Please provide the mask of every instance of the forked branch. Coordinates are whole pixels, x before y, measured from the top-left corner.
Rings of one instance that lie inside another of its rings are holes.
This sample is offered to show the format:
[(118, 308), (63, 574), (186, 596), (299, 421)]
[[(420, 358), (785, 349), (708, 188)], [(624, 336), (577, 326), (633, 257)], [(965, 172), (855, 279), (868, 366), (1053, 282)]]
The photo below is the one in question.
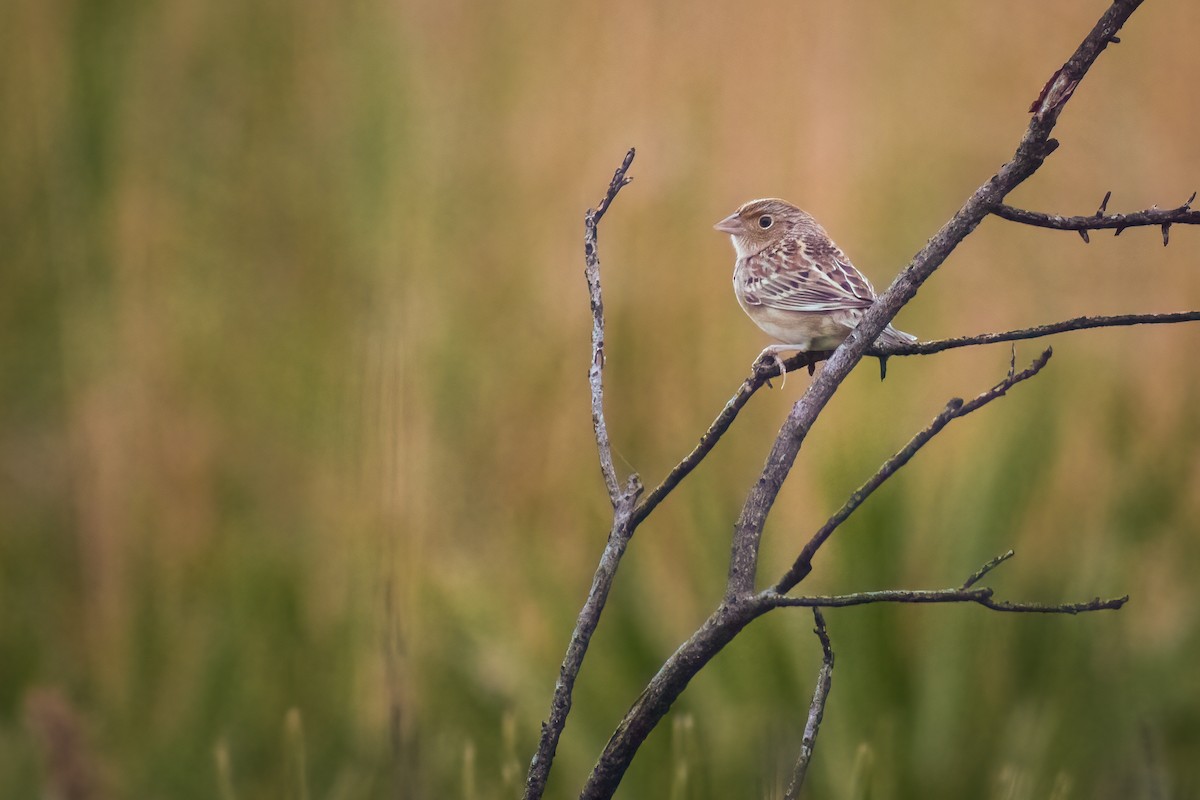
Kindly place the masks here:
[(949, 401), (944, 409), (921, 431), (878, 469), (812, 537), (805, 545), (792, 566), (775, 584), (774, 591), (781, 595), (788, 592), (811, 572), (813, 558), (838, 527), (880, 486), (908, 463), (917, 452), (953, 420), (967, 415), (1003, 396), (1014, 386), (1038, 374), (1047, 365), (1053, 350), (1048, 348), (1026, 369), (1020, 372), (1011, 372), (1005, 379), (968, 402), (955, 398)]
[(904, 590), (865, 592), (836, 596), (790, 597), (777, 594), (773, 589), (761, 593), (757, 600), (775, 607), (812, 607), (815, 623), (814, 631), (821, 645), (823, 657), (808, 715), (799, 753), (784, 800), (796, 800), (804, 783), (832, 685), (834, 656), (821, 609), (883, 603), (954, 603), (973, 602), (995, 611), (1071, 615), (1095, 611), (1120, 609), (1128, 600), (1128, 596), (1106, 599), (1096, 598), (1087, 602), (1045, 605), (994, 600), (992, 588), (971, 588), (993, 569), (1015, 554), (1010, 550), (985, 564), (965, 581), (961, 587), (930, 591)]
[(579, 613), (555, 686), (549, 716), (543, 724), (537, 750), (529, 767), (524, 796), (528, 800), (535, 800), (543, 795), (558, 744), (572, 704), (573, 688), (592, 636), (597, 626), (622, 557), (636, 526), (632, 516), (643, 487), (636, 475), (630, 476), (623, 489), (619, 488), (603, 408), (604, 331), (605, 327), (597, 241), (598, 223), (620, 190), (632, 180), (627, 174), (636, 153), (632, 147), (615, 173), (600, 204), (585, 216), (585, 269), (593, 317), (592, 356), (589, 371), (593, 425), (602, 473), (614, 511), (609, 536), (596, 570), (588, 596)]

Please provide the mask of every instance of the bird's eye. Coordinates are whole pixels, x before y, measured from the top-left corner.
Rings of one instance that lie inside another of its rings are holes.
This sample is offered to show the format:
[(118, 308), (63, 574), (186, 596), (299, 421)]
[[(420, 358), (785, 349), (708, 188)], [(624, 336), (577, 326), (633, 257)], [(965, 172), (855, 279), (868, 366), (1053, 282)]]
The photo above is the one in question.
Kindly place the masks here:
[(758, 220), (758, 224), (761, 229), (769, 229), (773, 224), (773, 218), (768, 215), (762, 215)]

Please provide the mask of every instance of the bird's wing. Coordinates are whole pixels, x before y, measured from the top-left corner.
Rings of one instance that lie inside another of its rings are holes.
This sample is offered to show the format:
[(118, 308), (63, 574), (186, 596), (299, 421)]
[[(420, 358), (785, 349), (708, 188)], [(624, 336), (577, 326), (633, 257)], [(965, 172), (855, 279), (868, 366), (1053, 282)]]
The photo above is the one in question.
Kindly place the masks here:
[(832, 241), (824, 236), (789, 238), (774, 247), (744, 259), (738, 271), (745, 301), (750, 304), (800, 312), (825, 312), (846, 309), (863, 309), (871, 306), (875, 299), (874, 288)]

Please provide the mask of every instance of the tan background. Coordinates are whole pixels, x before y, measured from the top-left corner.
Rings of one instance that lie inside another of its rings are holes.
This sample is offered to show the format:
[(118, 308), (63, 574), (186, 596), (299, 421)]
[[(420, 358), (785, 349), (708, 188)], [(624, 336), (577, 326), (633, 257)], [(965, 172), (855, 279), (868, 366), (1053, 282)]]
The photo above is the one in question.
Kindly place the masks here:
[[(812, 211), (880, 288), (1012, 151), (1037, 91), (1103, 11), (1102, 2), (663, 2), (174, 2), (19, 0), (0, 9), (0, 694), (0, 784), (11, 797), (38, 794), (45, 748), (65, 740), (86, 781), (113, 797), (384, 797), (514, 797), (572, 624), (608, 526), (585, 395), (589, 318), (582, 276), (582, 219), (629, 145), (639, 146), (635, 175), (600, 231), (609, 318), (609, 419), (621, 467), (655, 481), (687, 450), (742, 379), (765, 339), (736, 307), (729, 284), (733, 250), (709, 226), (749, 197), (781, 195)], [(1200, 561), (1200, 327), (1082, 332), (1058, 338), (1047, 373), (946, 433), (860, 511), (819, 558), (813, 591), (955, 585), (991, 555), (1017, 549), (992, 582), (1006, 598), (1058, 601), (1131, 593), (1122, 612), (1081, 618), (1022, 619), (971, 608), (870, 608), (828, 615), (839, 666), (810, 784), (813, 797), (1149, 797), (1160, 782), (1182, 795), (1200, 790), (1200, 625), (1195, 578)], [(720, 598), (732, 520), (786, 411), (807, 382), (800, 376), (756, 398), (718, 450), (636, 536), (585, 669), (549, 794), (568, 798), (644, 681)], [(1142, 8), (1080, 89), (1055, 132), (1064, 145), (1012, 202), (1044, 211), (1090, 213), (1110, 188), (1112, 211), (1178, 204), (1200, 185), (1195, 49), (1200, 5), (1166, 0)], [(1080, 238), (988, 220), (896, 320), (926, 338), (1019, 327), (1084, 314), (1200, 308), (1200, 231), (1176, 228), (1165, 250), (1155, 229)], [(755, 625), (694, 682), (628, 775), (628, 797), (776, 797), (797, 745), (818, 659), (807, 614), (777, 614)], [(1007, 371), (1009, 348), (998, 347), (893, 361), (886, 384), (865, 364), (847, 382), (816, 428), (766, 530), (764, 573), (774, 576), (849, 491), (952, 397), (980, 392)]]

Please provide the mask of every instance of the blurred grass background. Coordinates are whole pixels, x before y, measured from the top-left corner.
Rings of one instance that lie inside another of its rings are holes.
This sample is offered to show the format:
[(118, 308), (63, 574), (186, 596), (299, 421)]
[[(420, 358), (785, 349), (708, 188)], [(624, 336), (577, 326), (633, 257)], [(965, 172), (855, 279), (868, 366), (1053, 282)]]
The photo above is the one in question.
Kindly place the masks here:
[[(740, 382), (765, 339), (737, 308), (728, 285), (733, 251), (709, 226), (749, 197), (783, 195), (813, 212), (880, 288), (1014, 148), (1030, 101), (1103, 10), (1103, 2), (762, 2), (754, 4), (497, 2), (18, 0), (0, 5), (0, 791), (6, 797), (517, 797), (565, 645), (609, 524), (590, 431), (585, 378), (589, 320), (582, 270), (582, 211), (597, 200), (627, 145), (639, 146), (634, 182), (604, 221), (601, 242), (609, 323), (609, 421), (622, 464), (654, 482), (683, 454)], [(991, 582), (1009, 599), (1061, 601), (1130, 593), (1121, 612), (1048, 620), (951, 607), (849, 609), (827, 615), (839, 661), (809, 787), (812, 797), (1185, 797), (1200, 794), (1200, 604), (1194, 576), (1200, 566), (1200, 328), (1082, 332), (1057, 339), (1050, 369), (1004, 401), (951, 428), (862, 509), (822, 554), (808, 591), (954, 586), (994, 554), (1018, 550)], [(783, 417), (807, 380), (758, 396), (714, 454), (637, 534), (586, 663), (549, 793), (571, 798), (613, 727), (654, 670), (721, 598), (732, 521)], [(1191, 68), (1200, 5), (1170, 0), (1144, 7), (1086, 80), (1056, 131), (1063, 146), (1012, 202), (1039, 210), (1086, 214), (1112, 188), (1111, 211), (1178, 204), (1200, 184), (1197, 90)], [(897, 320), (925, 338), (1018, 327), (1086, 314), (1200, 307), (1199, 231), (1177, 228), (1166, 250), (1152, 229), (1092, 240), (991, 221), (969, 239)], [(696, 679), (627, 775), (625, 797), (779, 797), (800, 737), (819, 657), (808, 614), (776, 613), (754, 625)], [(893, 361), (882, 385), (870, 363), (853, 374), (810, 438), (766, 532), (763, 580), (779, 575), (807, 534), (951, 396), (976, 394), (1007, 371), (1007, 348)]]

